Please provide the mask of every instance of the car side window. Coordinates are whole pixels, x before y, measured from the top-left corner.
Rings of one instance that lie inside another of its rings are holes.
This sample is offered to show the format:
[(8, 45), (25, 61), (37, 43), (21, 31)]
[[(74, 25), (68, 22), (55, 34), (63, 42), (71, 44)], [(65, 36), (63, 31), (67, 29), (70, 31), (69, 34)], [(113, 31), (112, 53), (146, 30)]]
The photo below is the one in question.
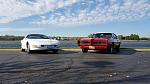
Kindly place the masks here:
[(114, 33), (113, 36), (114, 39), (118, 39), (116, 35)]
[(27, 35), (26, 38), (29, 38), (31, 36)]

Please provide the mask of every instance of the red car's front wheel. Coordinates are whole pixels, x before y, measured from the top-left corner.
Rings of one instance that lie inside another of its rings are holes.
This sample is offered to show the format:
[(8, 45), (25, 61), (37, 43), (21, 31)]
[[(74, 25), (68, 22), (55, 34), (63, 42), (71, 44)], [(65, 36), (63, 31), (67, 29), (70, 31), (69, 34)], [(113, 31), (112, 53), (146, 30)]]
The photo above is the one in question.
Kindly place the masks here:
[(82, 49), (83, 54), (84, 53), (87, 53), (88, 51), (88, 49)]

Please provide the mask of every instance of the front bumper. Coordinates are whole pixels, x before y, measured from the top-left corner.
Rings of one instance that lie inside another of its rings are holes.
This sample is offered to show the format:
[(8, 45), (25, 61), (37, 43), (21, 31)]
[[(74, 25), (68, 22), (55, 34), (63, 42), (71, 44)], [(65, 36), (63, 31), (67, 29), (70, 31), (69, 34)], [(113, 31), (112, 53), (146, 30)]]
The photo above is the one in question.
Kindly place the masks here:
[(99, 50), (108, 49), (110, 45), (103, 45), (95, 46), (83, 45), (81, 46), (80, 44), (80, 48), (84, 49), (95, 50)]
[(30, 49), (31, 50), (46, 50), (44, 51), (53, 50), (58, 50), (59, 48), (58, 44), (57, 46), (53, 45), (45, 45), (40, 47), (35, 47), (31, 46)]

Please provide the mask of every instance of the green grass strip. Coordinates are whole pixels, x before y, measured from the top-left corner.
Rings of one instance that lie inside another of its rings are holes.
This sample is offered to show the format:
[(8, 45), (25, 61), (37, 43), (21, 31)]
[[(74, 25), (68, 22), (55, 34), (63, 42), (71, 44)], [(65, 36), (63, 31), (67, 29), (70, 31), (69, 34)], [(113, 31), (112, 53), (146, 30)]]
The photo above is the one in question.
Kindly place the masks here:
[[(145, 47), (137, 48), (129, 47), (120, 48), (123, 50), (138, 50), (141, 51), (139, 50), (143, 51), (141, 50), (146, 51), (150, 51), (150, 47)], [(18, 48), (0, 48), (0, 51), (20, 51), (22, 49)], [(78, 47), (60, 47), (61, 50), (82, 50)]]

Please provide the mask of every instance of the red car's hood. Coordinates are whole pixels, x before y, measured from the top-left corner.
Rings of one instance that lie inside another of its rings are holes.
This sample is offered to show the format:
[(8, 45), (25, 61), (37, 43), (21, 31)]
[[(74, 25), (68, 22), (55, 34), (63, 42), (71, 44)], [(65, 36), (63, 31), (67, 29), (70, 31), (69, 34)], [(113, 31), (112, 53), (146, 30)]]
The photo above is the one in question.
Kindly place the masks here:
[(95, 40), (108, 40), (112, 38), (110, 37), (102, 37), (100, 38), (84, 38), (80, 39), (80, 41), (84, 41)]
[(81, 38), (80, 41), (86, 40), (90, 40), (94, 38)]

